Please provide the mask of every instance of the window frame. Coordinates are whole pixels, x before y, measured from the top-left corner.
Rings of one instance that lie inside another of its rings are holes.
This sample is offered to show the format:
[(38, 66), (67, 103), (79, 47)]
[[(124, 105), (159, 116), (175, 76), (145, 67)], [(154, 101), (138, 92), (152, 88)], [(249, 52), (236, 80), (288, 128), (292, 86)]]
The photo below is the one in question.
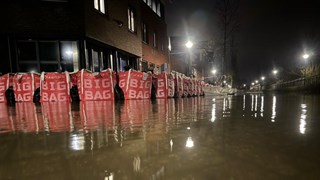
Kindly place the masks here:
[(157, 33), (155, 30), (153, 33), (153, 48), (157, 49), (158, 48), (157, 41)]
[(136, 13), (135, 9), (131, 6), (129, 6), (127, 11), (128, 25), (128, 30), (131, 32), (135, 33), (136, 31), (136, 24), (135, 26), (136, 20)]
[[(106, 13), (106, 5), (105, 0), (93, 0), (93, 7), (96, 11), (105, 15)], [(97, 7), (95, 3), (97, 2)]]
[[(43, 65), (57, 65), (57, 70), (61, 70), (63, 62), (62, 61), (62, 56), (61, 43), (64, 42), (69, 41), (76, 42), (77, 48), (77, 52), (75, 53), (79, 53), (79, 41), (75, 40), (17, 40), (15, 41), (16, 57), (16, 62), (17, 70), (21, 72), (21, 66), (26, 65), (34, 64), (34, 70), (37, 72), (45, 71), (41, 69)], [(19, 43), (35, 43), (36, 56), (35, 59), (21, 60), (20, 54), (20, 50), (18, 46)], [(41, 52), (40, 54), (41, 49), (40, 47), (40, 43), (53, 43), (56, 45), (57, 49), (57, 56), (55, 60), (53, 59), (44, 59), (40, 57)], [(79, 69), (80, 58), (78, 56), (78, 63), (75, 65), (73, 61), (74, 70), (73, 72), (74, 72)]]
[(144, 21), (142, 24), (142, 41), (147, 44), (149, 43), (148, 32), (148, 27), (146, 23)]

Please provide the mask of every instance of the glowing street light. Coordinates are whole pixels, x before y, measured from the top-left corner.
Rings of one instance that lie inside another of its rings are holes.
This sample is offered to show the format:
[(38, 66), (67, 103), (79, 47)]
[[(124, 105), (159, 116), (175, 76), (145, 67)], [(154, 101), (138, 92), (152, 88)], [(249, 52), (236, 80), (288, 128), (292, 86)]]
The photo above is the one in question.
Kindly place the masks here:
[(275, 76), (278, 72), (278, 70), (273, 70), (272, 72)]
[(263, 77), (262, 75), (261, 80), (264, 81), (265, 79), (264, 75)]
[(255, 79), (255, 83), (258, 83), (260, 81), (256, 80)]
[(186, 47), (190, 49), (193, 45), (193, 44), (189, 39), (188, 41), (185, 45)]
[(301, 56), (305, 59), (307, 59), (311, 56), (310, 55), (306, 53)]
[(215, 70), (214, 68), (211, 72), (214, 74), (218, 73), (217, 72), (216, 68)]
[(254, 83), (253, 81), (251, 84), (252, 86), (256, 84)]
[(243, 84), (243, 87), (246, 87), (246, 84)]

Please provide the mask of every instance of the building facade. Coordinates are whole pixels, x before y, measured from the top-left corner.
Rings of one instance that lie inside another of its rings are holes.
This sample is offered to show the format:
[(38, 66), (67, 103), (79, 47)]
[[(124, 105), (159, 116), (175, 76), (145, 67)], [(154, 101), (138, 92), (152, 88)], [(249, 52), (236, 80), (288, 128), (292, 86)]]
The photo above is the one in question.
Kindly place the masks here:
[(134, 69), (139, 70), (146, 70), (151, 66), (165, 67), (168, 62), (168, 54), (167, 29), (164, 16), (165, 1), (155, 0), (43, 0), (5, 0), (0, 2), (0, 20), (2, 25), (0, 29), (0, 53), (2, 65), (0, 67), (0, 72), (4, 73), (13, 72), (40, 72), (45, 71), (49, 72), (64, 71), (68, 71), (73, 72), (83, 68), (96, 72), (109, 68), (115, 71), (123, 71), (125, 66), (130, 66)]

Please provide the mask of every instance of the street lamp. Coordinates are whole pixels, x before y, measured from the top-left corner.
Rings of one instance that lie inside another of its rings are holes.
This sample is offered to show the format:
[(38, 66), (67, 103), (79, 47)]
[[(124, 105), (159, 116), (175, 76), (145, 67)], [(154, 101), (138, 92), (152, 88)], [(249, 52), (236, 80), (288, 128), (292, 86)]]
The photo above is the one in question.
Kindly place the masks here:
[(278, 72), (278, 70), (273, 70), (272, 72), (275, 76)]
[(214, 68), (211, 72), (214, 74), (218, 73), (217, 72), (216, 68), (215, 70)]
[(256, 85), (259, 81), (257, 80), (255, 80)]
[(307, 59), (311, 56), (310, 55), (306, 53), (301, 56), (305, 59)]
[(302, 55), (303, 59), (305, 59), (306, 63), (306, 65), (304, 71), (304, 86), (306, 83), (305, 84), (307, 73), (308, 64), (308, 60), (310, 56), (310, 55), (306, 53)]
[[(189, 51), (188, 56), (188, 67), (189, 73), (188, 71), (189, 75), (193, 75), (192, 71), (191, 62), (191, 56)], [(189, 40), (188, 40), (185, 45), (188, 49), (191, 49), (193, 45), (193, 43)]]
[(189, 40), (188, 40), (185, 45), (188, 49), (192, 48), (193, 47), (193, 43)]
[(262, 75), (261, 80), (264, 81), (265, 79), (264, 75), (263, 77)]

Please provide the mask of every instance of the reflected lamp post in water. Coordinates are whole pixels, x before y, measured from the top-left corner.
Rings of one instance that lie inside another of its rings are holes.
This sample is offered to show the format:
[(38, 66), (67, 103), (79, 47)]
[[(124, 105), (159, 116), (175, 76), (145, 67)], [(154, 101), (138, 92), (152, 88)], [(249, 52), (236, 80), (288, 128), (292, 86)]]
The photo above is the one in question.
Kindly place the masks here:
[[(189, 133), (189, 135), (186, 142), (186, 147), (188, 148), (192, 148), (194, 145), (194, 143), (190, 134), (190, 132)], [(191, 130), (190, 126), (189, 128), (188, 126), (187, 129), (189, 132)]]
[(301, 134), (305, 134), (306, 129), (306, 125), (307, 111), (307, 105), (305, 104), (301, 104), (301, 110), (300, 121), (299, 130)]
[(272, 103), (272, 111), (271, 122), (275, 122), (276, 114), (276, 96), (273, 96)]

